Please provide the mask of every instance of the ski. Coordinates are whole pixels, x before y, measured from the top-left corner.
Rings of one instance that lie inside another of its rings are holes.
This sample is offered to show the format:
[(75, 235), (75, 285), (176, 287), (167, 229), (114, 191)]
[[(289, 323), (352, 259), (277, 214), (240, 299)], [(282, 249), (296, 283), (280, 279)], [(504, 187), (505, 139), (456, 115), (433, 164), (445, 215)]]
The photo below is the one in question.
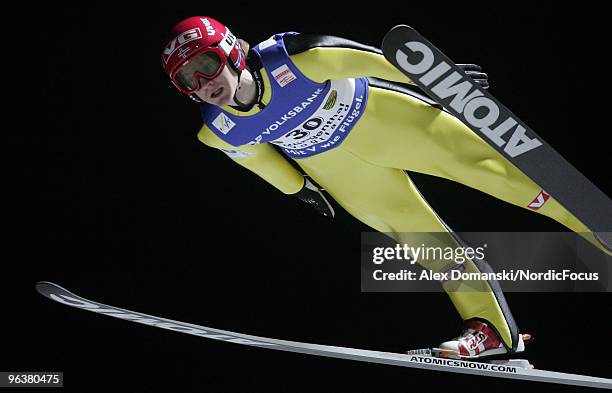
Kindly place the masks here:
[[(505, 157), (543, 189), (530, 205), (542, 206), (549, 194), (594, 232), (612, 232), (612, 202), (602, 191), (584, 176), (521, 120), (487, 91), (483, 89), (437, 48), (414, 29), (406, 25), (398, 25), (389, 31), (383, 39), (382, 48), (385, 58), (406, 75), (427, 94), (464, 123), (475, 133)], [(611, 241), (608, 235), (600, 236), (600, 240), (608, 249), (612, 249)]]
[(516, 366), (521, 362), (487, 363), (434, 357), (428, 352), (416, 352), (412, 354), (403, 354), (297, 342), (249, 335), (182, 322), (118, 308), (82, 298), (51, 282), (38, 282), (35, 289), (45, 297), (66, 305), (138, 323), (201, 337), (252, 346), (313, 355), (346, 359), (414, 368), (457, 373), (572, 385), (612, 389), (612, 379), (540, 370)]

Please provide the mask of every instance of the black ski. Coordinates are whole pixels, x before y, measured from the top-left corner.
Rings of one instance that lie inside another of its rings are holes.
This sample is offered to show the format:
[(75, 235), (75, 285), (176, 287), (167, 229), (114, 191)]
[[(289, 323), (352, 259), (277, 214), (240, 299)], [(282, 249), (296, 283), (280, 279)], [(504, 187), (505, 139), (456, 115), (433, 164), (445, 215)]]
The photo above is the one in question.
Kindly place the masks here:
[[(460, 68), (425, 38), (412, 28), (405, 25), (399, 25), (390, 30), (383, 39), (382, 48), (385, 58), (406, 75), (430, 96), (461, 120), (486, 142), (498, 151), (594, 232), (612, 232), (612, 202), (604, 193), (584, 176), (531, 129), (507, 108), (465, 74)], [(610, 241), (610, 234), (601, 234), (599, 239), (605, 243)]]
[(556, 372), (516, 366), (522, 362), (509, 362), (505, 364), (487, 363), (439, 358), (422, 351), (411, 354), (402, 354), (296, 342), (249, 335), (191, 324), (131, 311), (88, 300), (78, 296), (55, 284), (48, 282), (39, 282), (36, 286), (37, 291), (46, 297), (62, 304), (155, 327), (207, 338), (240, 344), (319, 356), (340, 358), (368, 362), (448, 372), (524, 380), (612, 389), (612, 380), (603, 378)]

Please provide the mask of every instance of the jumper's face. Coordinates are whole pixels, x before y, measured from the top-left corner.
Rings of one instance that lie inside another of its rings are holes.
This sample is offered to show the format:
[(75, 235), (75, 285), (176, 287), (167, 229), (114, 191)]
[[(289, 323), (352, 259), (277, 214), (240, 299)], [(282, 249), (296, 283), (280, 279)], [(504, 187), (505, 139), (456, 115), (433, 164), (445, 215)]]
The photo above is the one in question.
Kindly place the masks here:
[(233, 104), (233, 99), (238, 83), (238, 74), (226, 64), (220, 74), (212, 80), (201, 80), (202, 87), (194, 93), (203, 101), (220, 107)]

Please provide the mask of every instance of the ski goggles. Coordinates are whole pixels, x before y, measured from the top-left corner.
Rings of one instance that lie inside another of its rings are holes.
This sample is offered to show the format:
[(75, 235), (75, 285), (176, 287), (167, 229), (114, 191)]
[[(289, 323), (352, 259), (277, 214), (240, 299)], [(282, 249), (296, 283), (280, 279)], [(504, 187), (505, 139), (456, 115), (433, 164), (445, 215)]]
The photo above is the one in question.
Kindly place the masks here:
[(199, 90), (202, 86), (201, 79), (211, 80), (219, 75), (227, 62), (227, 58), (224, 52), (219, 47), (210, 47), (201, 51), (192, 57), (184, 64), (179, 67), (171, 76), (172, 81), (184, 94), (191, 94)]

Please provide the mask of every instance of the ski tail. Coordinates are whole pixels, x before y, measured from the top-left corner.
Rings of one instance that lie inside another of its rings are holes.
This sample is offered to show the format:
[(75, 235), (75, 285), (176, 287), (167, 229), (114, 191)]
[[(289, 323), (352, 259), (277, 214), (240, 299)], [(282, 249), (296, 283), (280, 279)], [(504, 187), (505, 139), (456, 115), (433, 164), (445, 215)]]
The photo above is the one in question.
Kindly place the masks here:
[(424, 37), (411, 27), (406, 25), (398, 25), (389, 31), (384, 38), (382, 45), (383, 54), (387, 60), (408, 77), (428, 95), (465, 124), (476, 134), (537, 184), (589, 228), (593, 232), (612, 232), (612, 200), (607, 196), (504, 105), (484, 89), (443, 53)]

